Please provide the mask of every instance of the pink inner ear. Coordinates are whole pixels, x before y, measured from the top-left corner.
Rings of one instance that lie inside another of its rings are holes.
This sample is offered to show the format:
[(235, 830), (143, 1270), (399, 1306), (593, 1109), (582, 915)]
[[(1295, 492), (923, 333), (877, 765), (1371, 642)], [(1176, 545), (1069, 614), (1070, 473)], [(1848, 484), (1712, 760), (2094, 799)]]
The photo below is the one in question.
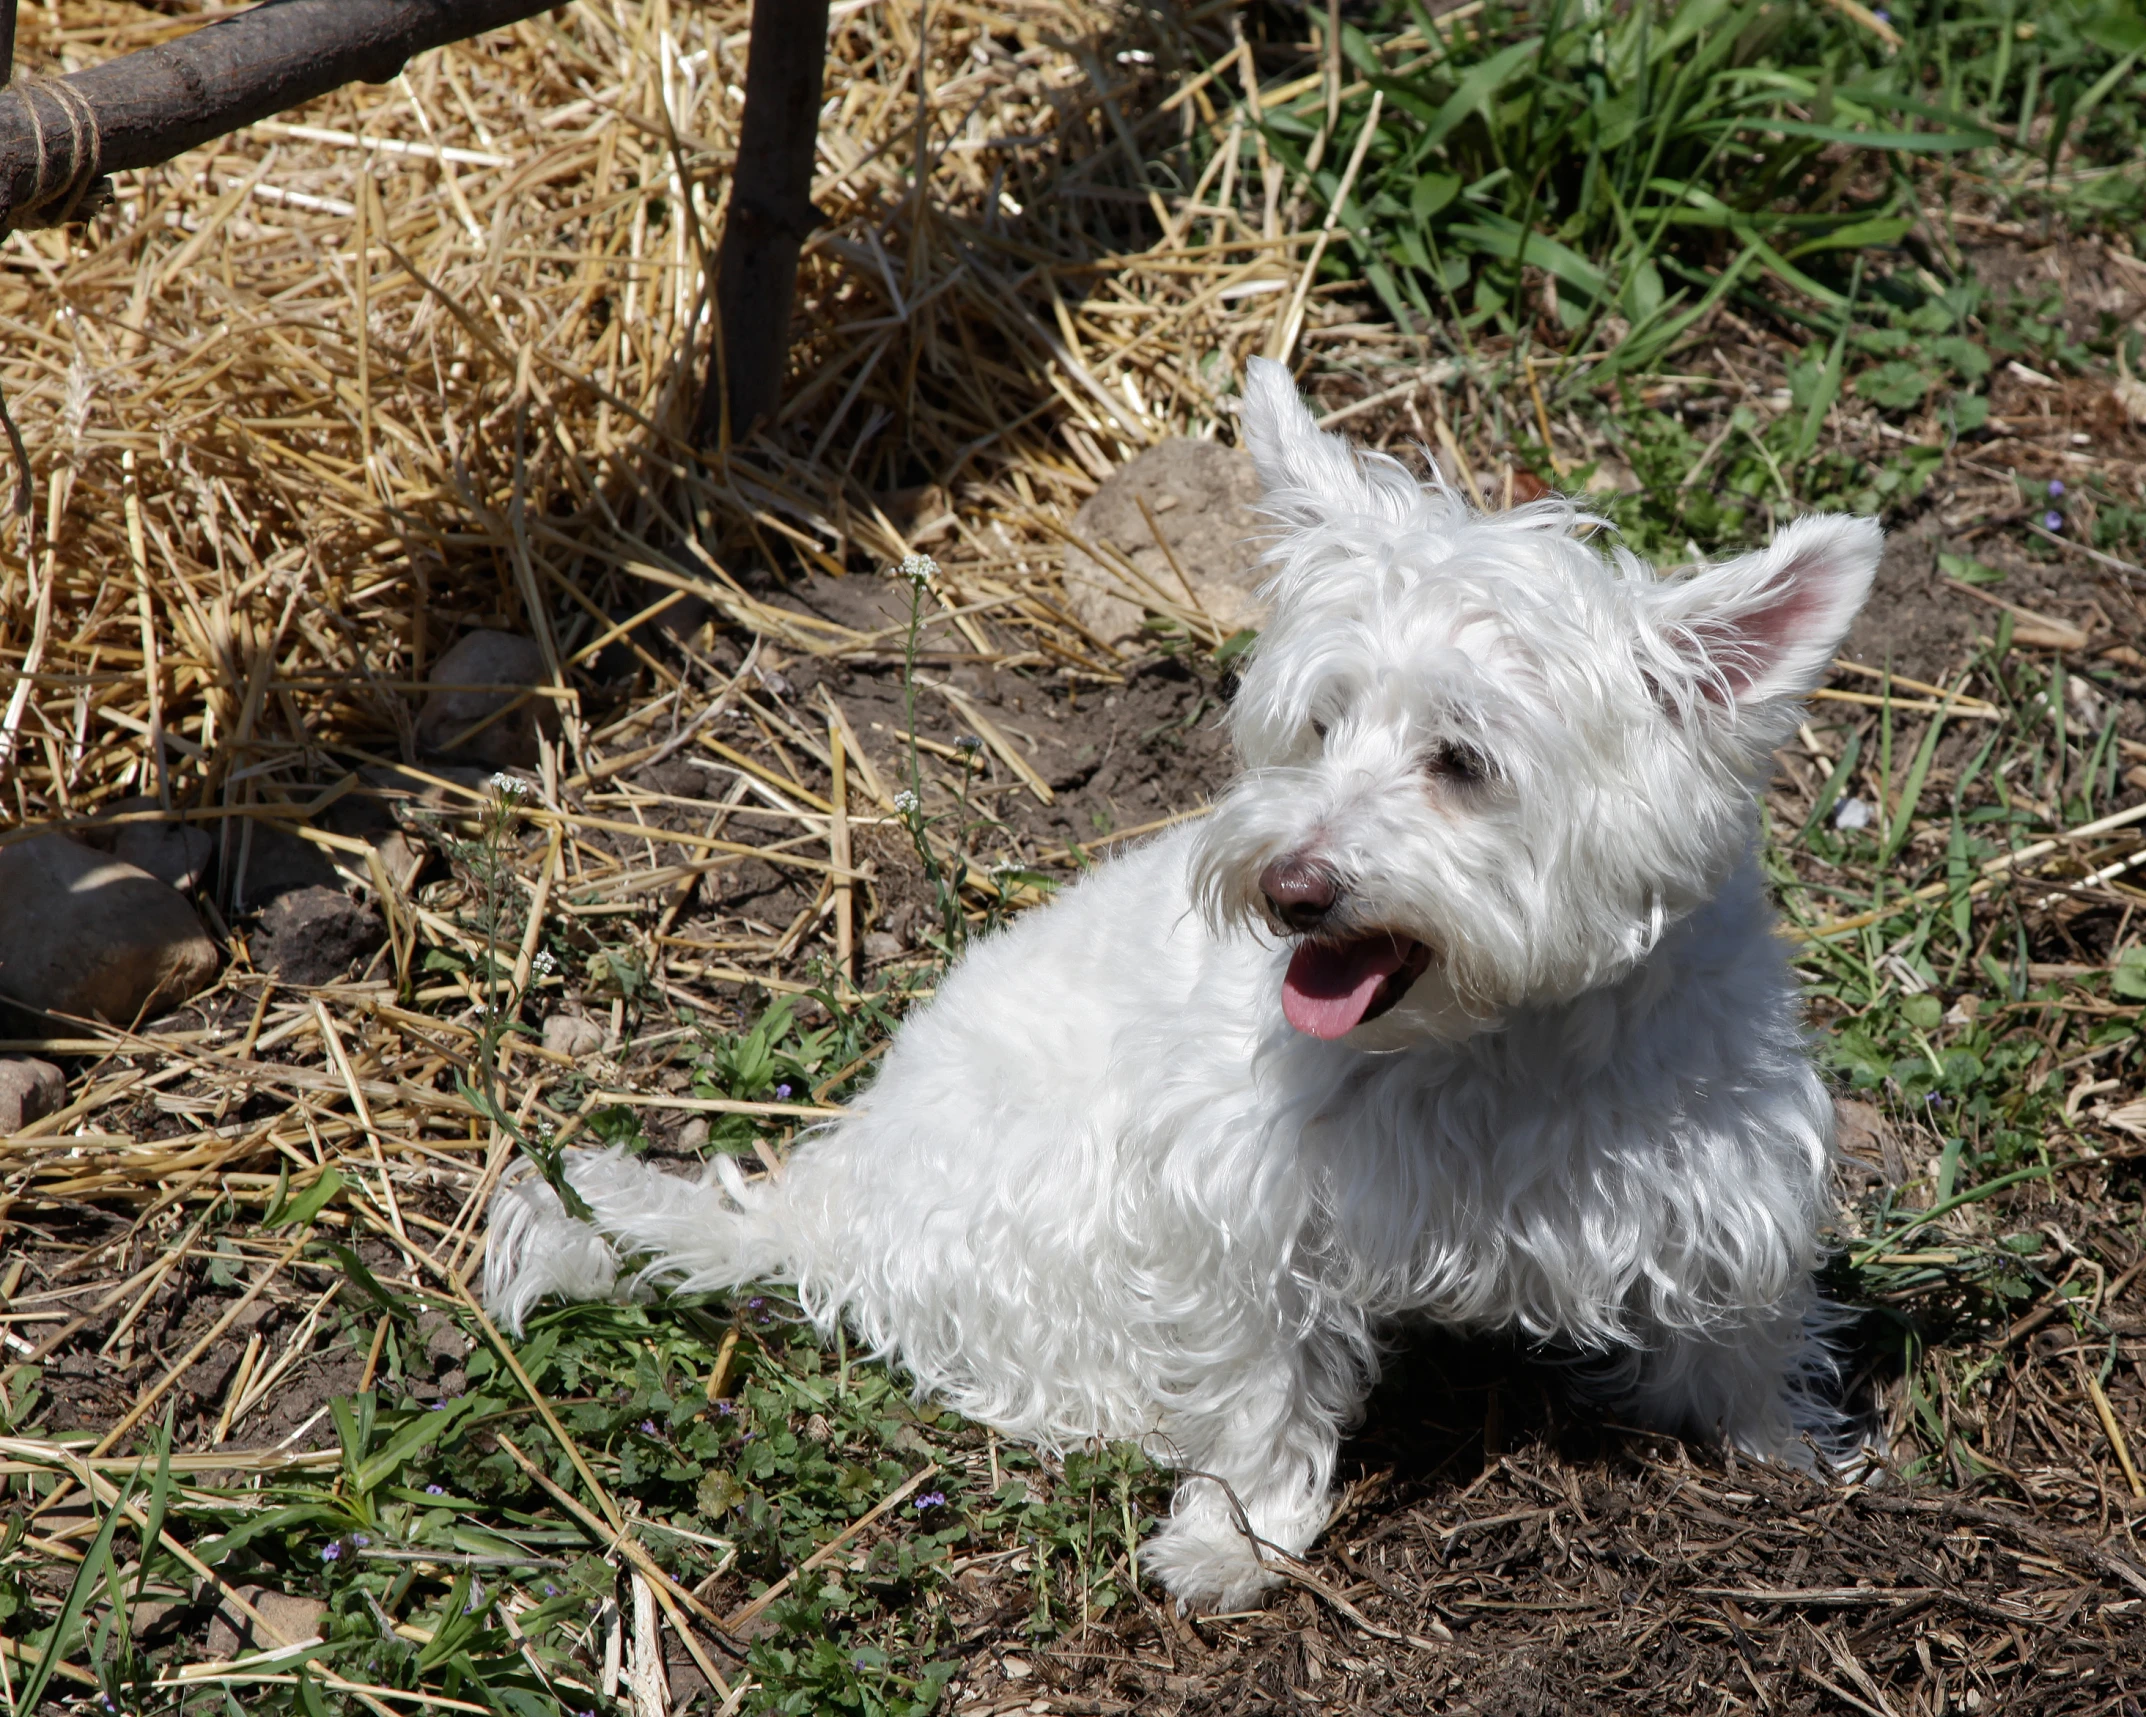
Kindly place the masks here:
[(1831, 584), (1837, 561), (1815, 543), (1777, 571), (1769, 591), (1756, 606), (1694, 627), (1719, 678), (1707, 677), (1704, 693), (1716, 701), (1744, 696), (1781, 670), (1833, 621), (1836, 593)]
[(1708, 681), (1708, 694), (1718, 698), (1723, 690), (1739, 698), (1782, 663), (1797, 642), (1808, 636), (1828, 606), (1807, 565), (1795, 562), (1785, 569), (1765, 605), (1748, 611), (1716, 630), (1709, 628), (1709, 655), (1720, 674), (1720, 683)]

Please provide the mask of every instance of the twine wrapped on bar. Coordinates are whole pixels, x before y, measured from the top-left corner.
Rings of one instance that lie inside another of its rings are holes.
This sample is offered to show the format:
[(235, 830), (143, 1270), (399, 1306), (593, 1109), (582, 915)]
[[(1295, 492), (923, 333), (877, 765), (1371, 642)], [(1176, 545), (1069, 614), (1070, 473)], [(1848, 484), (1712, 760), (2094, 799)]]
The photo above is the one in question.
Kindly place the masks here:
[(109, 198), (110, 184), (103, 174), (104, 137), (97, 112), (83, 94), (66, 80), (25, 73), (14, 78), (9, 88), (23, 109), (35, 148), (35, 178), (29, 196), (8, 211), (8, 224), (23, 227), (59, 226), (90, 215)]
[(152, 165), (351, 82), (389, 82), (412, 55), (547, 11), (552, 0), (277, 0), (59, 79), (21, 78), (0, 93), (0, 228), (75, 220), (88, 210), (102, 175)]

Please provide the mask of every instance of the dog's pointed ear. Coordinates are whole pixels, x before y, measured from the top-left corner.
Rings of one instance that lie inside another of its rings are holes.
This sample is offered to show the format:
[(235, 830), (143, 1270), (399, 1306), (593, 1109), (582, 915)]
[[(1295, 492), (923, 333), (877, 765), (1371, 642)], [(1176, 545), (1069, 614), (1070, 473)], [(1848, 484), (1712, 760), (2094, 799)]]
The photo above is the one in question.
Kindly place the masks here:
[(1320, 430), (1313, 416), (1299, 396), (1285, 365), (1263, 358), (1248, 360), (1242, 411), (1243, 440), (1252, 455), (1270, 509), (1298, 524), (1314, 524), (1339, 512), (1362, 512), (1374, 509), (1374, 492), (1354, 447), (1344, 437)]
[(1713, 699), (1739, 704), (1805, 696), (1819, 684), (1869, 592), (1882, 553), (1883, 533), (1875, 520), (1831, 514), (1800, 519), (1781, 529), (1765, 549), (1656, 587), (1649, 605), (1660, 640), (1683, 661), (1696, 688)]

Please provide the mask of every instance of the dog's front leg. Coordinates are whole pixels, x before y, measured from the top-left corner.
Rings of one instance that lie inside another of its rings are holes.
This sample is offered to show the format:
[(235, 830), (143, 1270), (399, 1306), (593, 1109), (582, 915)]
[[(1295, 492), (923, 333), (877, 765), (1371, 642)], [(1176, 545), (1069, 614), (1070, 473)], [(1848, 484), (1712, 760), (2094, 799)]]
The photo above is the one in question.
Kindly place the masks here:
[(1185, 1606), (1225, 1612), (1241, 1608), (1279, 1580), (1276, 1561), (1302, 1553), (1325, 1526), (1329, 1513), (1331, 1480), (1343, 1422), (1357, 1409), (1358, 1399), (1336, 1399), (1337, 1380), (1354, 1377), (1350, 1364), (1321, 1364), (1317, 1338), (1290, 1344), (1250, 1377), (1232, 1380), (1217, 1410), (1174, 1420), (1168, 1433), (1170, 1463), (1184, 1472), (1167, 1522), (1140, 1552), (1143, 1565)]

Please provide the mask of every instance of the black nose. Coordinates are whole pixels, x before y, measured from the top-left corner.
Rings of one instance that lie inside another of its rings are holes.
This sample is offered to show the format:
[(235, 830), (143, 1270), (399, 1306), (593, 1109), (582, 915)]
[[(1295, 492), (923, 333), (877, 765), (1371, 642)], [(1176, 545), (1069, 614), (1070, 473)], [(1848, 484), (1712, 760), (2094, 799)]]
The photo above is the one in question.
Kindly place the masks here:
[(1341, 897), (1338, 882), (1330, 871), (1297, 855), (1272, 861), (1260, 874), (1259, 887), (1278, 918), (1292, 929), (1306, 933), (1318, 929)]

